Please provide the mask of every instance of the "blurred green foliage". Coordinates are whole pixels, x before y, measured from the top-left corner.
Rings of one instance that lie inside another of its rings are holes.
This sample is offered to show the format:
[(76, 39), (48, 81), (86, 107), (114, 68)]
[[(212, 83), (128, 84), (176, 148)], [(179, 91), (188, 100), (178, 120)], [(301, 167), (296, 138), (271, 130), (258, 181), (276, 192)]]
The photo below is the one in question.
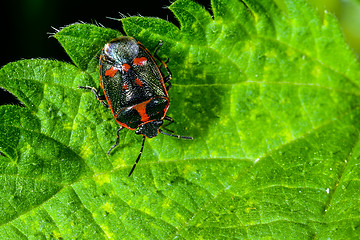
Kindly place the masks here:
[(358, 57), (360, 53), (360, 1), (358, 0), (308, 0), (309, 3), (315, 7), (320, 14), (323, 14), (324, 10), (334, 13), (339, 20), (342, 29), (344, 33), (345, 37), (351, 48), (357, 53)]
[[(358, 57), (360, 54), (360, 0), (307, 0), (308, 3), (314, 7), (321, 16), (323, 16), (325, 11), (332, 13), (336, 16), (339, 21), (342, 30), (344, 34), (346, 40), (349, 44), (352, 49)], [(286, 11), (284, 0), (274, 0), (282, 9)]]

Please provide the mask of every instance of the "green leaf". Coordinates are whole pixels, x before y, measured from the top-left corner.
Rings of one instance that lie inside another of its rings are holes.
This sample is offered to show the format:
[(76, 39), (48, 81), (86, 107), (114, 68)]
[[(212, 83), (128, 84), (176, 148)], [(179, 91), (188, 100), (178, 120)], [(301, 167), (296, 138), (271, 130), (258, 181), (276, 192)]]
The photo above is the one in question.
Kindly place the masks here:
[(57, 32), (54, 36), (61, 44), (69, 55), (76, 66), (83, 70), (86, 70), (90, 61), (97, 55), (106, 42), (107, 42), (114, 38), (121, 36), (119, 32), (111, 29), (101, 28), (93, 25), (87, 24), (74, 24), (66, 27)]
[(84, 85), (97, 87), (99, 83), (97, 57), (105, 42), (122, 35), (117, 31), (86, 24), (75, 24), (64, 28), (55, 35), (75, 64), (40, 59), (26, 60), (10, 63), (0, 70), (0, 86), (15, 94), (26, 107), (0, 106), (0, 187), (0, 239), (260, 239), (358, 239), (360, 234), (359, 133), (360, 121), (360, 65), (344, 40), (336, 19), (326, 12), (322, 19), (303, 1), (287, 1), (279, 8), (274, 2), (265, 0), (211, 0), (213, 16), (201, 6), (189, 0), (178, 0), (169, 7), (179, 21), (180, 29), (171, 23), (157, 18), (129, 17), (121, 20), (125, 32), (141, 41), (152, 53), (161, 39), (164, 43), (159, 52), (160, 58), (170, 58), (168, 65), (173, 74), (172, 87), (169, 92), (171, 103), (168, 113), (176, 122), (168, 127), (178, 134), (194, 136), (193, 142), (162, 135), (146, 141), (142, 158), (131, 178), (127, 176), (140, 150), (141, 138), (131, 131), (122, 130), (119, 145), (109, 157), (106, 152), (114, 143), (118, 126), (113, 119), (111, 112), (100, 104), (92, 93), (76, 88)]

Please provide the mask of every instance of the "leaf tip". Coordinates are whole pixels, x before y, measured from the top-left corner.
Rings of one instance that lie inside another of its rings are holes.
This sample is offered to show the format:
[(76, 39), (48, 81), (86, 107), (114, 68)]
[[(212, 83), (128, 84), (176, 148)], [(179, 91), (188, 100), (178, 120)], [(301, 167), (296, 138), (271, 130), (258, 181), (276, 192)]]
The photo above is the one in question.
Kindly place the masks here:
[(50, 27), (56, 32), (47, 32), (47, 33), (49, 36), (49, 38), (53, 38), (51, 37), (57, 38), (55, 36), (60, 30), (52, 26)]

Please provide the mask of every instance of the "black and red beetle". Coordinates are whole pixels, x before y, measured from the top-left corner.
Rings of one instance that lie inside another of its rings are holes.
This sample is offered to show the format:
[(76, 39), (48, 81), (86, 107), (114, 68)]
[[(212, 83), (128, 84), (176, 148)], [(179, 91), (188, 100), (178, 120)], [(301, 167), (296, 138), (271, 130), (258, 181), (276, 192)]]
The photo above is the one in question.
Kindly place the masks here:
[[(162, 45), (161, 40), (153, 55), (138, 41), (132, 37), (124, 36), (112, 40), (105, 45), (101, 52), (99, 64), (100, 82), (98, 89), (87, 86), (79, 86), (79, 88), (90, 90), (94, 93), (97, 99), (106, 107), (110, 108), (116, 121), (120, 126), (117, 132), (117, 137), (116, 142), (107, 153), (109, 154), (119, 143), (119, 133), (124, 127), (135, 131), (135, 133), (143, 135), (143, 140), (140, 152), (128, 176), (131, 176), (141, 156), (143, 149), (146, 137), (151, 138), (156, 137), (159, 132), (169, 136), (186, 139), (194, 139), (191, 137), (176, 135), (162, 131), (161, 127), (165, 130), (173, 132), (162, 127), (164, 120), (169, 121), (168, 126), (174, 120), (166, 115), (170, 102), (168, 92), (171, 86), (170, 80), (172, 76), (170, 71), (165, 62), (158, 57), (157, 52)], [(164, 76), (160, 69), (165, 68), (168, 74)], [(154, 58), (154, 57), (161, 62), (159, 67)], [(105, 95), (99, 95), (102, 88)], [(106, 100), (107, 104), (103, 101)]]

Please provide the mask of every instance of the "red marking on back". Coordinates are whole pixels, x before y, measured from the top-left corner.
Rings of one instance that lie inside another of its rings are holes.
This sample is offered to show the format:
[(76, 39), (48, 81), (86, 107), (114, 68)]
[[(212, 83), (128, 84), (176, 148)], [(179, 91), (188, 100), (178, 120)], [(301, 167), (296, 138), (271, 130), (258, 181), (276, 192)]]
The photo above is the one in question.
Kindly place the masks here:
[(135, 108), (141, 117), (141, 122), (145, 122), (149, 121), (149, 117), (146, 112), (146, 106), (149, 101), (145, 101), (147, 102), (143, 102), (134, 106), (134, 110)]
[(140, 85), (138, 86), (143, 87), (143, 82), (141, 82), (141, 79), (140, 81), (137, 77), (135, 80), (135, 84)]
[(123, 90), (127, 90), (128, 89), (128, 85), (125, 83), (123, 83)]
[(118, 70), (118, 69), (113, 66), (111, 68), (105, 71), (105, 76), (110, 76), (111, 78), (115, 76), (115, 75)]
[(129, 64), (124, 63), (123, 65), (122, 63), (122, 71), (129, 72), (127, 71), (131, 68)]
[(146, 63), (148, 59), (144, 57), (140, 57), (142, 58), (135, 58), (133, 62), (134, 65), (142, 66)]

